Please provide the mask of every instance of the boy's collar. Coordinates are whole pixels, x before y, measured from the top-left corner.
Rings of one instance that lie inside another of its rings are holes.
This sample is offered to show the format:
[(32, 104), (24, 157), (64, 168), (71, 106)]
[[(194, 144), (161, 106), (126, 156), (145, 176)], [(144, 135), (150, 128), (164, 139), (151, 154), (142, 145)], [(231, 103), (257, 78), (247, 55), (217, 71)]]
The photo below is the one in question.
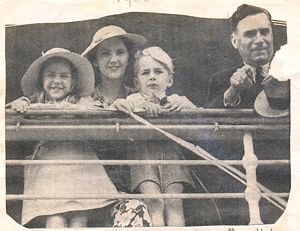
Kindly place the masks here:
[(151, 96), (148, 95), (140, 91), (139, 93), (145, 98), (147, 99), (148, 98), (154, 98), (152, 97), (159, 99), (160, 100), (164, 98), (165, 96), (166, 98), (166, 93), (165, 92), (160, 94), (154, 94)]

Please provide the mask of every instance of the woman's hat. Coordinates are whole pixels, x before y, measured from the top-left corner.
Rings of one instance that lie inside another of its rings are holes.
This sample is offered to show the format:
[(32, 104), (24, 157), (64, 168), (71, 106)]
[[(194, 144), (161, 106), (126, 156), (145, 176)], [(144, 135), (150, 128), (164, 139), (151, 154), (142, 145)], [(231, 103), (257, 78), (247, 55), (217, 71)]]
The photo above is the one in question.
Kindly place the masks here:
[(94, 34), (93, 39), (91, 43), (85, 50), (81, 55), (83, 56), (87, 56), (94, 48), (102, 42), (108, 39), (116, 37), (120, 37), (125, 39), (135, 44), (136, 45), (142, 45), (146, 43), (147, 41), (148, 40), (144, 37), (136, 34), (131, 33), (127, 33), (125, 30), (120, 27), (112, 25), (110, 25), (100, 29)]
[(23, 76), (21, 83), (21, 87), (23, 92), (25, 96), (29, 97), (35, 94), (39, 89), (40, 79), (40, 71), (41, 65), (51, 58), (58, 57), (63, 58), (67, 60), (73, 64), (77, 72), (77, 82), (75, 88), (76, 93), (80, 96), (87, 96), (91, 94), (94, 88), (95, 80), (94, 74), (92, 66), (88, 60), (84, 57), (75, 53), (71, 52), (68, 50), (61, 48), (52, 48), (45, 53), (31, 64)]
[(266, 117), (282, 117), (287, 116), (289, 115), (290, 99), (290, 94), (289, 81), (279, 81), (276, 79), (272, 77), (263, 83), (264, 89), (258, 95), (256, 99), (254, 104), (254, 108), (258, 114), (259, 114)]

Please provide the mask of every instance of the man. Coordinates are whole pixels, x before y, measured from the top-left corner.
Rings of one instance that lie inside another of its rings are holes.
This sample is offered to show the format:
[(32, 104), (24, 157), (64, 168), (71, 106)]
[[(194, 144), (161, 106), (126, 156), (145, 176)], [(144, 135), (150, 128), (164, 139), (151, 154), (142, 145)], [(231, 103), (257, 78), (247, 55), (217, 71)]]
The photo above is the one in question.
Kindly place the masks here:
[(254, 6), (244, 4), (244, 5), (239, 6), (235, 13), (230, 17), (231, 40), (233, 47), (237, 49), (244, 63), (230, 70), (217, 73), (212, 78), (209, 85), (209, 90), (207, 102), (207, 107), (218, 108), (230, 108), (234, 107), (243, 108), (252, 108), (256, 97), (263, 88), (261, 84), (262, 80), (267, 76), (270, 63), (274, 53), (273, 48), (273, 38), (271, 16), (269, 12), (265, 9)]
[[(270, 13), (265, 9), (258, 7), (244, 4), (238, 7), (230, 18), (231, 40), (233, 46), (239, 53), (244, 63), (232, 69), (215, 74), (210, 81), (207, 102), (207, 107), (214, 108), (253, 108), (255, 100), (260, 92), (265, 88), (262, 83), (276, 80), (268, 75), (270, 64), (274, 54), (273, 45), (273, 33)], [(289, 167), (283, 167), (275, 166), (263, 167), (259, 166), (257, 169), (257, 175), (258, 181), (269, 187), (272, 190), (277, 192), (288, 191), (290, 187), (289, 182), (290, 176)], [(245, 199), (238, 199), (236, 198), (231, 200), (227, 199), (217, 201), (217, 205), (220, 211), (224, 224), (247, 224), (249, 220), (248, 206)], [(289, 141), (285, 140), (255, 140), (254, 136), (254, 151), (259, 159), (289, 159)], [(243, 144), (241, 139), (226, 139), (222, 140), (212, 140), (208, 145), (207, 150), (217, 158), (230, 160), (235, 159), (242, 159), (244, 151)], [(210, 171), (209, 178), (213, 180), (207, 189), (212, 192), (244, 192), (245, 186), (236, 180), (226, 175), (220, 170), (202, 166), (203, 175)], [(263, 199), (260, 202), (260, 213), (263, 223), (274, 223), (283, 212), (272, 206)], [(231, 211), (230, 213), (221, 211)]]

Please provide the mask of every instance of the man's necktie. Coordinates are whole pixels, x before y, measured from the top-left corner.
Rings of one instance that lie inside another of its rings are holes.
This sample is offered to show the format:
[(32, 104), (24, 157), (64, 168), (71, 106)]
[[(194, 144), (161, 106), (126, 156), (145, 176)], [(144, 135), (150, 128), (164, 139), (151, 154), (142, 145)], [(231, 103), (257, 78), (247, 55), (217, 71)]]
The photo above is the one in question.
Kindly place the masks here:
[(262, 80), (263, 82), (264, 76), (261, 74), (263, 74), (262, 67), (257, 67), (256, 69), (256, 73), (255, 78), (256, 84), (262, 85), (261, 84)]

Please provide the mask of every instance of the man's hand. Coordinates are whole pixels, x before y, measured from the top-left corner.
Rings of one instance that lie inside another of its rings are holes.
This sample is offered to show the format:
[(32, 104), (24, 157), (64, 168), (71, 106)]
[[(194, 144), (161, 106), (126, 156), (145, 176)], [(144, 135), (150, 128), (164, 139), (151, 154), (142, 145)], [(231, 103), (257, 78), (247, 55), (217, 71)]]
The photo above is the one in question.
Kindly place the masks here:
[(245, 66), (244, 67), (237, 69), (235, 73), (231, 76), (230, 81), (230, 86), (227, 90), (224, 95), (225, 99), (225, 102), (230, 103), (228, 104), (234, 105), (238, 102), (240, 95), (241, 92), (248, 89), (254, 85), (254, 75), (252, 71), (249, 67)]
[(244, 66), (244, 67), (237, 69), (235, 73), (231, 76), (230, 81), (231, 87), (235, 89), (239, 92), (240, 92), (253, 86), (254, 84), (254, 78), (252, 70), (248, 67)]

